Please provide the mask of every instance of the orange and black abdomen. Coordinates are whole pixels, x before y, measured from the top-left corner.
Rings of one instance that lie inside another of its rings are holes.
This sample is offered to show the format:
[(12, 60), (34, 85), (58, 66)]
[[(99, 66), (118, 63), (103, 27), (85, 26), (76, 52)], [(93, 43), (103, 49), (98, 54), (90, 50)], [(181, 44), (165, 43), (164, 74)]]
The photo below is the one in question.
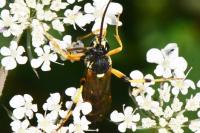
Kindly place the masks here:
[(96, 122), (101, 121), (104, 117), (109, 111), (111, 104), (111, 94), (110, 83), (111, 73), (110, 69), (108, 70), (102, 78), (98, 78), (96, 74), (91, 70), (88, 69), (87, 71), (86, 69), (85, 82), (83, 89), (83, 97), (84, 101), (87, 101), (91, 103), (92, 105), (92, 112), (88, 115), (88, 119), (92, 121), (92, 122)]

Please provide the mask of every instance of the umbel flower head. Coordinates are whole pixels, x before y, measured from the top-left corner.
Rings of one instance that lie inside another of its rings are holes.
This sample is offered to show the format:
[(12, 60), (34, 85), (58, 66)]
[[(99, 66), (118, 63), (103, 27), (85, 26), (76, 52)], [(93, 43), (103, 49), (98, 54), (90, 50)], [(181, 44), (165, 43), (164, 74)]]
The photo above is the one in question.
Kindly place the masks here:
[[(33, 98), (28, 94), (23, 95), (25, 96), (19, 95), (15, 95), (9, 102), (11, 107), (14, 108), (11, 118), (14, 120), (10, 123), (13, 132), (18, 133), (32, 133), (32, 132), (36, 133), (41, 133), (43, 132), (48, 133), (52, 133), (56, 132), (61, 133), (68, 133), (66, 132), (75, 133), (82, 133), (86, 131), (98, 131), (98, 129), (94, 130), (90, 130), (88, 126), (92, 123), (91, 122), (87, 120), (86, 115), (88, 115), (92, 110), (92, 105), (88, 102), (84, 102), (81, 95), (78, 101), (78, 104), (76, 104), (76, 108), (73, 110), (70, 109), (76, 103), (73, 103), (73, 97), (80, 91), (76, 91), (79, 90), (73, 87), (71, 87), (66, 89), (67, 95), (68, 96), (70, 96), (72, 100), (72, 101), (61, 101), (61, 97), (59, 93), (54, 93), (50, 94), (50, 96), (43, 105), (43, 113), (38, 112), (37, 104), (33, 104)], [(73, 115), (71, 116), (74, 120), (67, 122), (70, 124), (60, 126), (65, 119), (66, 117), (70, 112), (71, 111)], [(37, 120), (35, 125), (31, 124), (34, 120), (35, 119)], [(67, 103), (71, 103), (70, 105)]]
[[(81, 7), (79, 3), (83, 0), (68, 0), (64, 1), (60, 0), (15, 0), (7, 2), (8, 7), (5, 0), (0, 0), (0, 8), (2, 8), (0, 15), (0, 33), (2, 33), (4, 37), (8, 37), (12, 38), (15, 43), (18, 47), (22, 35), (26, 32), (27, 36), (26, 40), (27, 44), (24, 45), (27, 47), (27, 54), (31, 63), (31, 65), (35, 70), (41, 66), (42, 71), (51, 71), (50, 62), (55, 62), (57, 58), (55, 47), (52, 47), (49, 42), (55, 40), (59, 45), (60, 41), (56, 39), (52, 36), (52, 40), (49, 40), (46, 35), (48, 32), (52, 31), (57, 32), (64, 36), (62, 33), (66, 31), (66, 27), (72, 26), (75, 30), (80, 29), (85, 30), (85, 26), (89, 24), (93, 24), (92, 31), (96, 33), (95, 31), (100, 29), (100, 25), (104, 11), (109, 1), (110, 0), (91, 0), (91, 3), (86, 1), (84, 7)], [(119, 3), (111, 2), (108, 9), (107, 13), (105, 17), (104, 25), (104, 29), (106, 29), (107, 25), (121, 25), (121, 22), (117, 23), (117, 16), (122, 13), (122, 7)], [(10, 59), (6, 58), (0, 63), (8, 70), (16, 68), (17, 64), (25, 64), (25, 61), (21, 62), (17, 60), (17, 63)], [(68, 45), (71, 49), (76, 46), (73, 44), (80, 44), (78, 40), (74, 42), (71, 40)], [(1, 55), (5, 56), (11, 55), (4, 47), (1, 51)], [(63, 42), (59, 49), (61, 49), (66, 52), (69, 47), (63, 46)], [(47, 49), (48, 45), (54, 53), (50, 53)], [(9, 8), (5, 10), (4, 6)], [(19, 46), (21, 50), (23, 46)], [(42, 53), (42, 49), (45, 48)], [(23, 49), (23, 53), (26, 51)], [(68, 33), (69, 37), (71, 35)], [(22, 55), (22, 52), (19, 54)]]
[[(136, 70), (130, 73), (130, 77), (135, 80), (140, 79), (146, 79), (153, 82), (141, 83), (131, 83), (132, 88), (130, 91), (130, 96), (134, 102), (137, 107), (133, 113), (132, 107), (128, 106), (125, 110), (123, 108), (124, 114), (117, 111), (116, 110), (111, 113), (110, 117), (112, 122), (119, 124), (118, 128), (120, 132), (124, 132), (128, 129), (131, 129), (133, 132), (137, 130), (144, 129), (156, 129), (160, 133), (183, 133), (185, 128), (189, 128), (193, 132), (198, 133), (200, 130), (200, 117), (199, 119), (200, 111), (200, 92), (194, 94), (188, 93), (192, 90), (196, 89), (196, 85), (191, 79), (187, 79), (188, 72), (187, 71), (187, 64), (186, 60), (178, 55), (178, 47), (176, 43), (171, 43), (161, 50), (155, 48), (151, 49), (147, 52), (147, 60), (148, 62), (157, 64), (156, 68), (154, 71), (155, 74), (159, 79), (156, 78), (151, 75), (149, 76), (144, 76), (140, 71)], [(190, 113), (197, 113), (197, 118), (195, 119), (191, 118), (185, 114)], [(161, 81), (159, 86), (154, 86), (157, 81)], [(131, 118), (137, 113), (138, 117), (134, 119)], [(197, 84), (198, 89), (200, 86), (200, 80)]]

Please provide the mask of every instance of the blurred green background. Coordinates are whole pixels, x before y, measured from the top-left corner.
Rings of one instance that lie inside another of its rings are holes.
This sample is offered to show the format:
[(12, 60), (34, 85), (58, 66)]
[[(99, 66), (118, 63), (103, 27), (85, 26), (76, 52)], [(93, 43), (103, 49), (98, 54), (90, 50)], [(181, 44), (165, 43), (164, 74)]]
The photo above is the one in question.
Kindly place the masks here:
[[(148, 64), (146, 61), (146, 54), (147, 50), (154, 47), (157, 48), (163, 48), (168, 43), (175, 42), (179, 45), (180, 51), (180, 55), (186, 58), (190, 67), (194, 67), (188, 77), (196, 81), (200, 78), (200, 28), (200, 0), (122, 0), (117, 0), (124, 6), (124, 11), (121, 18), (123, 25), (120, 29), (120, 33), (124, 47), (123, 52), (113, 56), (113, 67), (123, 72), (128, 75), (133, 70), (138, 69), (146, 73), (152, 73), (155, 66), (154, 64)], [(22, 66), (18, 66), (16, 70), (10, 71), (2, 96), (0, 100), (0, 104), (10, 108), (8, 103), (11, 98), (12, 97), (17, 94), (23, 94), (27, 93), (32, 95), (34, 99), (34, 103), (38, 103), (39, 108), (41, 107), (50, 93), (59, 92), (64, 95), (64, 90), (68, 87), (74, 86), (75, 87), (79, 87), (79, 81), (84, 73), (84, 67), (83, 62), (76, 62), (74, 63), (66, 62), (64, 66), (52, 64), (52, 71), (48, 72), (42, 72), (39, 70), (40, 79), (38, 79), (32, 70), (29, 64)], [(128, 85), (113, 76), (111, 85), (113, 102), (112, 110), (117, 109), (122, 110), (122, 104), (132, 105), (131, 101), (128, 95)], [(9, 125), (11, 121), (4, 109), (0, 106), (0, 133), (7, 133), (11, 132)], [(99, 125), (100, 129), (100, 133), (117, 133), (117, 126), (109, 122), (109, 118)], [(114, 28), (109, 28), (107, 33), (109, 34), (107, 38), (112, 49), (118, 46), (113, 36)], [(8, 45), (7, 40), (3, 39), (1, 35), (0, 45)], [(136, 131), (139, 133), (142, 131)]]

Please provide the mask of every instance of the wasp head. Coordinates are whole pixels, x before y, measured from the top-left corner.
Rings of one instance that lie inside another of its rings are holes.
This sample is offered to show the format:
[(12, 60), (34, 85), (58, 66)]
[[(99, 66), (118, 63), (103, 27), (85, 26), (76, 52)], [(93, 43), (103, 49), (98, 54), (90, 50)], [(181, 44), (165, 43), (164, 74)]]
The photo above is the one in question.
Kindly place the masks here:
[(110, 57), (106, 55), (108, 53), (109, 49), (109, 45), (107, 41), (105, 40), (102, 41), (100, 45), (97, 40), (96, 40), (92, 42), (90, 46), (93, 47), (87, 52), (86, 53), (84, 61), (86, 65), (87, 68), (91, 70), (95, 73), (96, 73), (98, 77), (100, 77), (104, 76), (104, 72), (105, 74), (109, 69), (111, 66), (111, 61)]

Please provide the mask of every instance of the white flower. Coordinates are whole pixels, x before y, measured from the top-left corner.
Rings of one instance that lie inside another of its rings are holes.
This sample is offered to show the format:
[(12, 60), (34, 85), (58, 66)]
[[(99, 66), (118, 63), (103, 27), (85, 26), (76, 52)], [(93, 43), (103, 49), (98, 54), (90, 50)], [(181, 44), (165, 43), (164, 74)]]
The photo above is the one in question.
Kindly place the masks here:
[(53, 0), (51, 4), (50, 9), (54, 11), (60, 11), (61, 9), (65, 9), (68, 5), (68, 3), (64, 2), (61, 1), (63, 0)]
[(156, 121), (149, 118), (142, 118), (142, 127), (145, 128), (150, 128), (156, 126)]
[(179, 102), (181, 101), (177, 98), (174, 98), (174, 99), (171, 105), (172, 110), (175, 112), (181, 111), (181, 110), (183, 103), (184, 102)]
[(188, 91), (189, 88), (196, 89), (195, 86), (194, 82), (192, 80), (186, 79), (185, 78), (186, 77), (183, 72), (177, 71), (173, 72), (175, 73), (176, 77), (180, 78), (184, 78), (179, 80), (171, 80), (171, 83), (173, 87), (172, 90), (172, 94), (177, 95), (179, 94), (180, 91), (183, 95), (185, 95), (189, 92)]
[(85, 26), (86, 24), (90, 22), (89, 20), (88, 22), (82, 12), (80, 12), (81, 7), (79, 6), (74, 6), (73, 10), (69, 9), (66, 10), (64, 14), (66, 16), (63, 21), (64, 23), (73, 25), (74, 29), (76, 29), (76, 25), (77, 25), (81, 28)]
[(26, 133), (44, 133), (36, 127), (30, 126), (32, 127), (29, 127), (26, 131)]
[(159, 91), (160, 99), (161, 99), (165, 102), (169, 102), (170, 101), (170, 97), (171, 95), (170, 91), (171, 85), (170, 87), (168, 83), (164, 83), (163, 88), (159, 88), (158, 91)]
[(31, 65), (33, 68), (37, 68), (41, 66), (42, 65), (41, 69), (44, 71), (49, 71), (51, 70), (50, 66), (50, 62), (56, 62), (57, 58), (57, 54), (53, 53), (49, 53), (51, 52), (50, 46), (49, 45), (45, 45), (43, 48), (43, 49), (39, 47), (38, 46), (35, 50), (36, 53), (39, 57), (36, 59), (32, 59), (31, 61)]
[(167, 119), (171, 118), (174, 112), (170, 107), (171, 106), (167, 106), (165, 110), (164, 111), (164, 115), (163, 115), (165, 119)]
[(68, 48), (72, 48), (72, 36), (70, 35), (66, 35), (64, 36), (62, 41), (59, 41), (59, 45), (61, 49), (66, 50)]
[(91, 122), (87, 120), (85, 116), (80, 117), (82, 118), (77, 117), (75, 118), (73, 124), (70, 124), (69, 127), (69, 133), (83, 133), (89, 129), (89, 124), (91, 124)]
[(4, 56), (7, 56), (5, 57), (1, 60), (2, 67), (3, 66), (4, 66), (6, 70), (11, 70), (15, 68), (16, 68), (18, 62), (18, 64), (25, 64), (27, 62), (28, 58), (26, 56), (22, 56), (22, 55), (25, 51), (24, 47), (22, 46), (16, 46), (18, 45), (17, 42), (13, 41), (11, 41), (10, 46), (9, 48), (5, 47), (3, 47), (0, 49), (0, 53)]
[(0, 0), (0, 8), (3, 8), (6, 4), (6, 0)]
[(53, 29), (58, 30), (56, 31), (64, 32), (65, 30), (65, 29), (62, 22), (59, 20), (57, 19), (53, 21), (52, 22)]
[(150, 96), (154, 95), (155, 91), (152, 87), (149, 86), (154, 84), (153, 81), (154, 79), (152, 75), (148, 74), (149, 75), (143, 76), (143, 75), (140, 71), (136, 70), (134, 72), (133, 70), (130, 74), (131, 79), (136, 80), (141, 80), (147, 79), (152, 81), (153, 82), (138, 83), (137, 82), (137, 81), (135, 82), (137, 83), (131, 83), (131, 86), (134, 87), (132, 91), (132, 95), (136, 96), (140, 94), (148, 94)]
[(28, 7), (32, 8), (36, 8), (36, 0), (25, 0), (28, 6)]
[[(75, 115), (80, 116), (80, 111), (85, 115), (89, 114), (92, 110), (92, 105), (88, 102), (84, 102), (82, 98), (82, 95), (79, 95), (79, 98), (78, 95), (79, 91), (80, 93), (79, 89), (73, 88), (75, 87), (69, 87), (71, 88), (67, 88), (65, 92), (66, 95), (69, 96), (70, 96), (72, 101), (70, 101), (66, 102), (66, 108), (69, 109), (71, 108), (73, 103), (76, 102), (77, 102), (76, 105), (76, 106), (73, 111), (73, 115), (75, 116), (77, 116)], [(77, 97), (79, 99), (77, 100)], [(76, 100), (78, 101), (74, 101)]]
[[(93, 0), (94, 2), (92, 6), (90, 3), (87, 3), (84, 7), (84, 11), (88, 14), (90, 14), (86, 17), (88, 17), (88, 21), (89, 20), (95, 21), (95, 24), (93, 26), (92, 31), (96, 31), (96, 30), (100, 29), (100, 27), (102, 19), (103, 14), (107, 5), (109, 1), (110, 0)], [(111, 2), (108, 8), (106, 15), (105, 14), (104, 27), (102, 28), (106, 29), (107, 25), (107, 24), (114, 25), (121, 25), (121, 22), (117, 23), (117, 19), (116, 15), (117, 15), (121, 14), (123, 9), (121, 5), (118, 3)]]
[(200, 119), (200, 109), (197, 114)]
[(176, 118), (171, 118), (168, 125), (174, 133), (182, 133), (185, 131), (182, 129), (182, 125), (189, 120), (188, 119), (187, 117), (186, 117), (181, 113), (177, 115)]
[(16, 18), (11, 16), (9, 10), (4, 9), (4, 10), (1, 11), (0, 27), (0, 29), (4, 29), (3, 32), (3, 36), (5, 37), (9, 37), (12, 33), (12, 35), (17, 36), (22, 33), (23, 30), (22, 29), (18, 24), (16, 24), (17, 19)]
[(61, 111), (61, 105), (60, 100), (61, 98), (59, 93), (54, 93), (49, 95), (51, 96), (48, 98), (46, 103), (44, 103), (43, 108), (44, 110), (48, 110), (51, 111), (50, 114), (52, 117), (53, 118), (57, 119), (58, 115)]
[(159, 128), (158, 131), (158, 133), (171, 133), (165, 128)]
[(189, 111), (197, 111), (200, 107), (200, 100), (198, 96), (193, 96), (195, 97), (191, 96), (191, 98), (187, 100), (185, 108), (186, 109)]
[(125, 110), (123, 106), (124, 115), (123, 113), (118, 113), (117, 111), (113, 111), (110, 116), (110, 119), (114, 122), (121, 122), (118, 127), (118, 130), (121, 132), (126, 132), (127, 127), (128, 129), (132, 129), (133, 132), (136, 131), (136, 123), (140, 120), (140, 116), (138, 112), (136, 115), (134, 110), (133, 112), (133, 108), (129, 106), (127, 108), (126, 106)]
[(30, 17), (30, 9), (24, 1), (25, 0), (15, 0), (14, 3), (10, 3), (9, 5), (11, 14), (15, 15), (14, 16), (14, 18), (16, 18), (18, 23), (22, 22), (20, 23), (23, 24), (21, 23), (26, 23), (30, 20), (28, 20)]
[(44, 35), (44, 28), (46, 32), (47, 30), (48, 32), (48, 27), (44, 24), (46, 23), (41, 23), (41, 22), (35, 19), (33, 19), (32, 22), (31, 26), (32, 28), (32, 34), (31, 32), (32, 38), (32, 45), (35, 47), (39, 47), (43, 44), (44, 44), (46, 39)]
[(184, 72), (185, 71), (187, 67), (187, 63), (185, 59), (183, 57), (179, 57), (178, 54), (178, 49), (177, 44), (173, 43), (169, 43), (165, 48), (161, 50), (153, 48), (148, 51), (146, 57), (148, 62), (158, 64), (154, 72), (157, 76), (163, 76), (164, 78), (168, 78), (172, 76), (172, 70), (179, 70)]
[(10, 126), (11, 126), (13, 132), (16, 133), (27, 133), (27, 129), (30, 123), (29, 122), (26, 118), (25, 120), (21, 122), (22, 121), (16, 120), (12, 122), (11, 122)]
[(54, 124), (55, 122), (54, 118), (50, 117), (52, 116), (48, 114), (44, 116), (42, 114), (38, 113), (36, 113), (36, 114), (38, 125), (37, 127), (40, 129), (41, 129), (47, 133), (52, 133), (55, 129), (56, 131), (57, 126)]
[(33, 117), (33, 112), (37, 112), (37, 106), (36, 104), (32, 104), (33, 99), (30, 95), (26, 94), (24, 96), (18, 95), (14, 96), (10, 101), (10, 103), (9, 101), (11, 107), (14, 108), (13, 115), (15, 118), (20, 119), (25, 118), (23, 117), (28, 116), (29, 119), (32, 119)]
[(189, 124), (189, 128), (192, 132), (196, 133), (200, 133), (200, 119), (195, 120), (191, 121), (190, 126)]

